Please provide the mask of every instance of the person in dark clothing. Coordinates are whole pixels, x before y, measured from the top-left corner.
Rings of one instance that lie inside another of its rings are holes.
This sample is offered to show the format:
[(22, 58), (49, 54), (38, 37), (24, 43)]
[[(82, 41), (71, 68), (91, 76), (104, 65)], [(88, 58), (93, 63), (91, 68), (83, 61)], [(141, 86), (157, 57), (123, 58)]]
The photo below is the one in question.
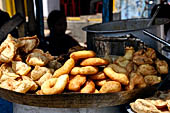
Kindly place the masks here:
[[(0, 8), (0, 28), (7, 22), (10, 20), (10, 17), (8, 13), (4, 11), (3, 12)], [(10, 33), (13, 37), (18, 38), (18, 34), (17, 29), (15, 29), (11, 32)]]
[(56, 56), (63, 54), (67, 54), (69, 50), (69, 49), (75, 46), (79, 46), (79, 44), (75, 39), (70, 36), (66, 34), (65, 34), (67, 27), (67, 23), (65, 14), (62, 11), (54, 10), (49, 14), (47, 21), (50, 32), (50, 34), (47, 38), (46, 36), (47, 41), (46, 42), (48, 46), (47, 47), (47, 51), (53, 55)]
[[(159, 2), (161, 3), (156, 5), (152, 8), (151, 13), (151, 18), (153, 16), (158, 6), (160, 6), (160, 9), (156, 17), (157, 18), (166, 18), (170, 19), (170, 14), (169, 14), (165, 12), (170, 11), (170, 6), (167, 2), (167, 0), (162, 0)], [(170, 23), (168, 23), (164, 25), (164, 30), (166, 36), (167, 34), (167, 33), (170, 28)]]

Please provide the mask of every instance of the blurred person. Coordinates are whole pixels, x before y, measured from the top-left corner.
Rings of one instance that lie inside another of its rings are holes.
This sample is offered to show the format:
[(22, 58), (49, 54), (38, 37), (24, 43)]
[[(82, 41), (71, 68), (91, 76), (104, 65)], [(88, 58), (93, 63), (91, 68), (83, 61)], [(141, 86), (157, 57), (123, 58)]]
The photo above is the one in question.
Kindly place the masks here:
[(47, 44), (45, 48), (47, 52), (48, 50), (49, 52), (50, 53), (55, 56), (58, 56), (62, 54), (66, 54), (68, 53), (70, 48), (77, 46), (80, 46), (78, 42), (73, 38), (65, 33), (67, 29), (67, 22), (65, 14), (61, 11), (57, 10), (53, 10), (48, 16), (48, 17), (47, 21), (50, 32), (50, 34), (47, 38), (46, 36), (46, 44)]
[[(13, 104), (12, 103), (0, 98), (0, 112), (3, 113), (13, 113)], [(3, 11), (0, 9), (0, 28), (7, 22), (10, 20), (10, 17), (8, 13)]]
[[(4, 11), (3, 12), (0, 8), (0, 28), (7, 22), (10, 20), (10, 17), (8, 13)], [(18, 34), (17, 29), (15, 29), (11, 32), (10, 33), (13, 37), (18, 38)]]
[(90, 3), (90, 14), (95, 14), (96, 12), (96, 6), (97, 2), (101, 2), (103, 0), (91, 0)]

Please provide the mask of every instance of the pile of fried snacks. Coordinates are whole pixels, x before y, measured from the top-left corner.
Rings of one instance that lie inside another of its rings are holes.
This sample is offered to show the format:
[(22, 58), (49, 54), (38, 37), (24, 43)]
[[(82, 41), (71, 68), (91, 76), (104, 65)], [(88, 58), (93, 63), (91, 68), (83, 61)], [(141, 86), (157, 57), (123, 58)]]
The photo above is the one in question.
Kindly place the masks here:
[(7, 39), (1, 44), (0, 49), (0, 87), (10, 90), (22, 93), (35, 93), (38, 95), (47, 95), (58, 94), (66, 92), (94, 93), (104, 93), (117, 92), (127, 90), (132, 90), (135, 88), (142, 88), (156, 84), (161, 81), (161, 77), (168, 73), (168, 65), (166, 61), (158, 59), (156, 56), (155, 50), (151, 48), (142, 49), (137, 51), (135, 51), (133, 47), (126, 47), (124, 56), (120, 56), (113, 61), (107, 58), (103, 58), (97, 57), (95, 52), (91, 50), (84, 50), (72, 52), (66, 62), (62, 66), (49, 52), (45, 52), (37, 47), (39, 43), (39, 39), (35, 36), (32, 37), (14, 38), (10, 35), (8, 35)]

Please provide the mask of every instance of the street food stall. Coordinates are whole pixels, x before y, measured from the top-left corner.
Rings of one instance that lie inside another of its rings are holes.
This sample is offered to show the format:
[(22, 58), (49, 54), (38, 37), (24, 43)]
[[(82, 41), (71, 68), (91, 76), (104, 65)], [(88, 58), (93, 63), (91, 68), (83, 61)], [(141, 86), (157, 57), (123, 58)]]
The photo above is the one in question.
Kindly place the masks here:
[[(162, 90), (169, 96), (169, 90), (170, 70), (168, 66), (170, 65), (170, 60), (167, 56), (163, 54), (162, 49), (161, 42), (149, 37), (143, 33), (145, 30), (159, 34), (161, 32), (156, 32), (159, 27), (164, 24), (170, 22), (170, 20), (165, 18), (157, 18), (152, 21), (152, 19), (135, 19), (115, 21), (109, 22), (110, 14), (106, 11), (110, 10), (108, 3), (103, 9), (103, 22), (105, 23), (91, 25), (83, 28), (83, 30), (87, 32), (87, 48), (82, 50), (73, 50), (67, 54), (67, 60), (63, 63), (60, 62), (61, 57), (52, 56), (49, 52), (45, 52), (37, 47), (41, 43), (41, 39), (43, 35), (42, 26), (41, 3), (37, 1), (38, 7), (38, 20), (39, 30), (38, 35), (15, 38), (8, 34), (7, 38), (2, 41), (0, 48), (1, 76), (0, 91), (0, 97), (14, 103), (14, 109), (16, 113), (27, 112), (26, 110), (41, 111), (43, 110), (50, 113), (57, 112), (91, 112), (106, 113), (117, 112), (125, 112), (129, 106), (136, 112), (141, 110), (135, 106), (147, 100), (136, 100), (140, 98), (146, 98), (152, 96), (159, 98), (158, 91)], [(159, 106), (157, 104), (153, 105), (155, 110), (159, 112), (164, 108), (163, 110), (169, 112), (169, 102), (170, 98), (167, 96), (164, 100), (158, 101), (158, 103), (163, 101), (165, 105)], [(16, 22), (13, 26), (17, 26), (23, 22), (23, 19), (21, 15), (16, 15), (10, 22)], [(7, 31), (0, 34), (1, 38), (7, 35)], [(104, 4), (110, 2), (107, 0), (103, 0)], [(4, 31), (4, 27), (1, 27), (0, 31)], [(3, 26), (7, 27), (9, 23), (8, 23)], [(152, 24), (148, 26), (151, 20)]]

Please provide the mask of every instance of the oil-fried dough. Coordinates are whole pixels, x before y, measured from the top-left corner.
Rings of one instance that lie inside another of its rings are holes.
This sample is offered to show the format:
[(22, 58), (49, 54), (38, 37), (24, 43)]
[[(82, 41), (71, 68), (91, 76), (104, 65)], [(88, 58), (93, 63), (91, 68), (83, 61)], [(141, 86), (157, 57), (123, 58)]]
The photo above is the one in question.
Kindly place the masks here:
[(86, 82), (86, 76), (82, 75), (77, 75), (75, 76), (69, 81), (67, 89), (73, 91), (79, 91), (81, 86)]
[(156, 68), (160, 74), (168, 74), (168, 65), (166, 61), (165, 60), (161, 60), (157, 59), (155, 62), (156, 66)]
[(75, 67), (71, 70), (70, 74), (73, 75), (79, 75), (77, 74), (86, 75), (92, 75), (97, 73), (98, 72), (98, 68), (96, 67), (90, 66), (87, 66), (83, 67)]
[(112, 80), (108, 79), (105, 79), (103, 80), (96, 80), (95, 83), (96, 85), (101, 87), (102, 86), (107, 82)]
[(84, 50), (80, 51), (77, 51), (70, 54), (70, 58), (73, 58), (75, 60), (87, 58), (95, 57), (96, 55), (97, 54), (93, 51), (89, 50)]
[(57, 78), (61, 75), (65, 74), (69, 74), (72, 69), (75, 65), (75, 63), (74, 59), (71, 58), (69, 59), (65, 62), (63, 66), (56, 70), (53, 75), (53, 78)]
[(98, 58), (94, 57), (96, 58), (88, 58), (83, 60), (80, 64), (82, 66), (99, 66), (106, 65), (110, 62), (102, 58)]
[(128, 86), (126, 86), (126, 90), (131, 90), (135, 88), (136, 85), (138, 88), (142, 88), (146, 87), (146, 84), (142, 75), (139, 74), (134, 72), (131, 72), (129, 76), (130, 78), (130, 82)]
[(117, 92), (121, 91), (121, 84), (119, 82), (113, 81), (109, 81), (107, 82), (103, 85), (99, 91), (101, 93), (106, 93)]
[(126, 75), (121, 73), (117, 73), (114, 71), (113, 70), (111, 67), (107, 67), (105, 68), (104, 69), (104, 73), (112, 80), (117, 81), (124, 85), (128, 85), (129, 81), (127, 76)]
[(144, 77), (145, 83), (148, 85), (153, 85), (161, 82), (161, 77), (159, 77), (155, 75), (148, 75)]
[(140, 65), (137, 70), (137, 72), (138, 72), (143, 75), (145, 76), (148, 75), (156, 75), (157, 73), (157, 72), (154, 67), (148, 64), (142, 64), (144, 65)]
[(25, 76), (26, 75), (30, 72), (31, 68), (30, 66), (25, 63), (21, 61), (12, 61), (12, 68), (16, 73), (17, 74)]
[(106, 76), (104, 72), (98, 72), (98, 73), (94, 75), (90, 75), (89, 78), (93, 80), (101, 80), (106, 79)]
[(116, 64), (109, 64), (108, 67), (111, 67), (114, 71), (118, 73), (122, 73), (127, 74), (127, 70), (124, 68)]
[(133, 55), (135, 51), (133, 47), (126, 47), (125, 50), (125, 55), (123, 57), (128, 60), (132, 60)]
[(88, 79), (85, 84), (85, 86), (79, 91), (82, 93), (93, 93), (95, 90), (95, 85), (93, 81), (89, 79)]
[(136, 112), (139, 113), (161, 113), (161, 111), (157, 109), (155, 105), (154, 105), (150, 102), (146, 100), (142, 99), (137, 99), (134, 103), (130, 103), (131, 108)]
[(84, 66), (86, 67), (81, 67), (79, 73), (82, 75), (92, 75), (97, 73), (98, 71), (98, 67), (88, 66)]
[(63, 74), (65, 75), (62, 75), (57, 78), (53, 78), (49, 79), (42, 84), (41, 88), (44, 94), (49, 95), (62, 93), (64, 90), (69, 80), (69, 78), (68, 74)]
[(80, 74), (80, 68), (82, 67), (73, 67), (70, 73), (72, 75), (76, 75)]

